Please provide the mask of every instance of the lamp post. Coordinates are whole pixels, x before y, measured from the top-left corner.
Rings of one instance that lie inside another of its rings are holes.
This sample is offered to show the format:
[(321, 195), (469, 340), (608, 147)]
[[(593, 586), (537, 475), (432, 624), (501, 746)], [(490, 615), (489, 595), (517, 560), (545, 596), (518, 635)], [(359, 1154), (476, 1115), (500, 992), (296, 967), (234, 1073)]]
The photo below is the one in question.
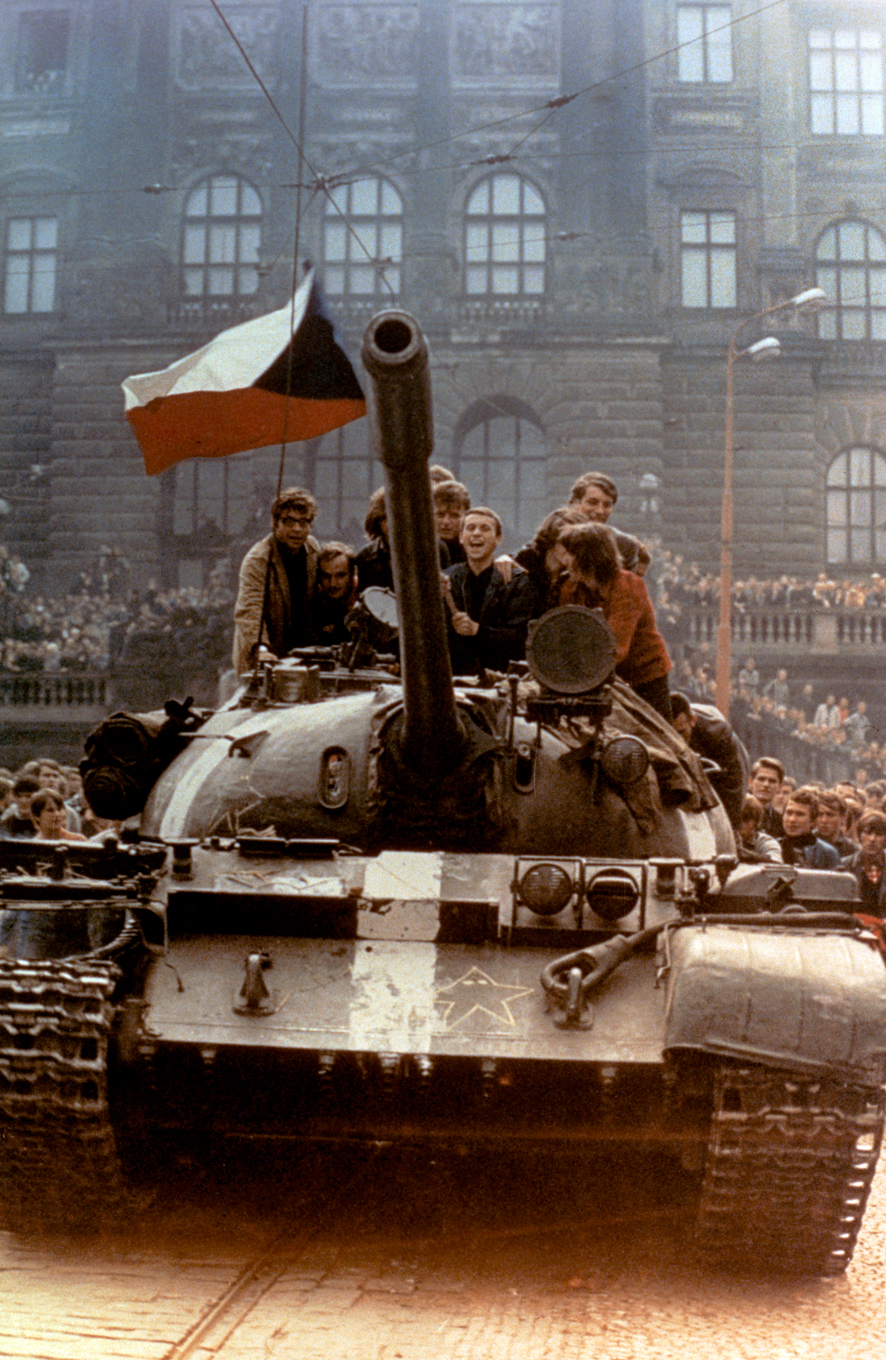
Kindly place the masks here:
[(758, 312), (740, 322), (730, 337), (726, 362), (726, 396), (724, 438), (724, 482), (721, 519), (721, 550), (716, 668), (716, 707), (728, 718), (730, 703), (731, 629), (734, 445), (734, 367), (738, 359), (747, 358), (756, 363), (781, 355), (781, 345), (775, 337), (767, 336), (743, 348), (739, 347), (739, 338), (746, 327), (754, 322), (786, 312), (795, 314), (819, 309), (828, 299), (821, 288), (810, 288), (774, 306)]

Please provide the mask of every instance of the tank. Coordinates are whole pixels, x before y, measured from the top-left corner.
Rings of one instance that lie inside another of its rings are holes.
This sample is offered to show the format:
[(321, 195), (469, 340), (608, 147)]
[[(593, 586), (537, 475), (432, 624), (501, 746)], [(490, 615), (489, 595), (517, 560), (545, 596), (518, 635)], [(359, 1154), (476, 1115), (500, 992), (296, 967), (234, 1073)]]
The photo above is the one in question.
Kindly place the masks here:
[[(676, 733), (614, 677), (614, 642), (601, 614), (573, 607), (551, 611), (532, 628), (525, 661), (507, 675), (451, 676), (427, 467), (433, 441), (426, 343), (412, 317), (391, 311), (374, 318), (363, 340), (372, 433), (385, 470), (397, 600), (368, 600), (351, 648), (305, 651), (278, 662), (265, 657), (228, 704), (210, 713), (172, 702), (162, 714), (116, 715), (89, 740), (84, 774), (95, 811), (131, 818), (123, 838), (96, 845), (0, 841), (3, 957), (0, 962), (0, 1206), (7, 1226), (26, 1230), (37, 1221), (70, 1230), (120, 1214), (131, 1169), (183, 1136), (202, 1148), (236, 1139), (409, 1141), (500, 1148), (507, 1143), (590, 1157), (602, 1146), (659, 1148), (685, 1173), (698, 1253), (713, 1264), (831, 1276), (850, 1261), (882, 1140), (886, 994), (883, 960), (851, 875), (737, 863), (732, 831), (700, 765)], [(396, 621), (400, 649), (385, 652)]]

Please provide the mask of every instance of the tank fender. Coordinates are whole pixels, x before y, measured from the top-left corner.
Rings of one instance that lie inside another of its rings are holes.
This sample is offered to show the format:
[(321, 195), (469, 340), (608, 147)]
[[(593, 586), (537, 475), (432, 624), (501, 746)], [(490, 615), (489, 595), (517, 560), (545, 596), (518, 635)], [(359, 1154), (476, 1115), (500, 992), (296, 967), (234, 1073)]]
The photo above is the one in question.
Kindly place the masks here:
[(780, 928), (696, 922), (679, 924), (665, 932), (662, 941), (666, 987), (665, 1049), (670, 1053), (693, 1051), (805, 1072), (839, 1073), (842, 1077), (880, 1085), (886, 1075), (886, 970), (879, 952), (861, 931), (816, 930), (793, 924)]

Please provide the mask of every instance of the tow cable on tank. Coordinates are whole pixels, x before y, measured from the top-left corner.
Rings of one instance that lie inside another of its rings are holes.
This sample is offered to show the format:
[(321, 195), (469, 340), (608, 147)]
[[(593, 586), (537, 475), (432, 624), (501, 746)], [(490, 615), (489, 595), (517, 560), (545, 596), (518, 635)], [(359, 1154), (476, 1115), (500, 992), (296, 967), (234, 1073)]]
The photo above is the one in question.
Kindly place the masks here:
[(541, 985), (551, 1003), (563, 1009), (563, 1015), (556, 1018), (555, 1022), (559, 1028), (590, 1028), (593, 1022), (593, 1015), (588, 999), (593, 989), (620, 966), (624, 961), (653, 940), (668, 926), (680, 919), (676, 917), (628, 936), (616, 936), (599, 944), (566, 954), (548, 963), (540, 975)]

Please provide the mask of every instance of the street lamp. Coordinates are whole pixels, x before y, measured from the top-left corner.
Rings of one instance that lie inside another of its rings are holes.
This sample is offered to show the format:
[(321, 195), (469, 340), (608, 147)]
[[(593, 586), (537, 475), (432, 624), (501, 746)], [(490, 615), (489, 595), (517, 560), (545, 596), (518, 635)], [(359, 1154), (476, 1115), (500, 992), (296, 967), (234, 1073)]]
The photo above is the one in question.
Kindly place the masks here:
[(817, 310), (828, 301), (825, 292), (818, 287), (807, 289), (781, 303), (758, 312), (740, 322), (731, 335), (727, 352), (726, 369), (726, 398), (724, 444), (724, 484), (721, 523), (721, 552), (716, 672), (716, 706), (728, 718), (730, 703), (733, 501), (734, 367), (738, 359), (746, 358), (756, 363), (781, 355), (781, 345), (775, 337), (767, 336), (745, 347), (739, 347), (738, 341), (743, 330), (752, 323), (785, 312), (796, 314)]

